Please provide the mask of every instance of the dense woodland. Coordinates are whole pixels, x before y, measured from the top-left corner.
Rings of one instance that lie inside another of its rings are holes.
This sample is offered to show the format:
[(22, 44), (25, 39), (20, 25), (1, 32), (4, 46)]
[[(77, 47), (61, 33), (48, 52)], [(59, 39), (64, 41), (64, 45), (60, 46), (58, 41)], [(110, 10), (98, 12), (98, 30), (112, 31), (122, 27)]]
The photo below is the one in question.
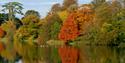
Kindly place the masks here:
[[(42, 18), (38, 12), (39, 11), (31, 10), (27, 10), (27, 12), (26, 13), (22, 13), (23, 6), (24, 5), (18, 2), (10, 2), (3, 5), (2, 4), (3, 9), (0, 9), (1, 10), (0, 12), (5, 11), (3, 12), (10, 11), (7, 13), (0, 13), (0, 62), (3, 63), (15, 63), (15, 62), (20, 60), (24, 63), (125, 63), (125, 0), (109, 0), (111, 1), (103, 0), (94, 0), (91, 2), (92, 3), (79, 5), (76, 0), (64, 0), (62, 5), (60, 4), (54, 4), (49, 12), (46, 17)], [(16, 14), (20, 14), (24, 16), (21, 19), (16, 17)]]

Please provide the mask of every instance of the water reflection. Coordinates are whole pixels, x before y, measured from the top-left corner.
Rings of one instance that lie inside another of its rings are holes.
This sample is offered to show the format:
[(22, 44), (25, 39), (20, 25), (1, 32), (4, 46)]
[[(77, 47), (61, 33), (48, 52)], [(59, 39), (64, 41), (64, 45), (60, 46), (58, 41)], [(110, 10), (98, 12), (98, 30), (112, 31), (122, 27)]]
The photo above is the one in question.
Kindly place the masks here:
[[(79, 54), (79, 59), (78, 63), (125, 63), (125, 48), (117, 47), (102, 46), (85, 46), (85, 45), (79, 48), (79, 50), (80, 56)], [(36, 63), (42, 63), (40, 62), (45, 63), (61, 63), (61, 61), (58, 55), (58, 48), (52, 47), (48, 47), (44, 48), (42, 47), (41, 49), (41, 47), (37, 49), (37, 59), (31, 62)], [(20, 58), (20, 61), (16, 61), (16, 63), (32, 63), (30, 62), (32, 61), (28, 60), (22, 58), (22, 61)], [(5, 62), (3, 63), (9, 63), (7, 62), (3, 61)]]
[(90, 63), (125, 63), (125, 48), (112, 47), (100, 46), (87, 46), (84, 48), (87, 55)]

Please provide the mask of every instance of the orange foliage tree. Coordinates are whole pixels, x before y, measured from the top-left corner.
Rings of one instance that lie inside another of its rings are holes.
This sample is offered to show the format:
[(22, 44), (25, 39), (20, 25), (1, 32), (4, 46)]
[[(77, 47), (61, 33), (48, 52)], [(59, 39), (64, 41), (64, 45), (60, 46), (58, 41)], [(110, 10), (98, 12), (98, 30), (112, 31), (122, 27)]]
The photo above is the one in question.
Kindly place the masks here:
[(78, 34), (79, 35), (78, 29), (77, 26), (78, 28), (77, 24), (73, 19), (73, 15), (69, 15), (65, 22), (63, 24), (60, 31), (59, 35), (59, 39), (65, 41), (65, 42), (69, 40), (75, 40), (73, 39), (77, 38)]
[(76, 21), (76, 22), (78, 26), (79, 32), (82, 33), (88, 30), (85, 29), (92, 23), (92, 21), (94, 16), (94, 12), (91, 8), (91, 5), (84, 5), (80, 7), (79, 7), (77, 11), (71, 14), (73, 14), (73, 20)]
[[(1, 28), (0, 29), (0, 38), (3, 38), (4, 34), (5, 36), (5, 31)], [(4, 49), (4, 45), (3, 42), (0, 42), (0, 51), (1, 53)]]
[[(74, 40), (78, 37), (79, 33), (77, 24), (73, 19), (73, 14), (69, 15), (67, 19), (66, 18), (66, 22), (65, 20), (60, 31), (59, 35), (59, 39), (65, 41), (63, 42), (68, 42), (70, 40)], [(59, 48), (58, 51), (59, 54), (61, 58), (62, 62), (63, 63), (77, 63), (78, 57), (78, 50), (76, 48), (72, 47), (71, 47), (67, 45), (65, 46), (64, 44), (64, 46)]]

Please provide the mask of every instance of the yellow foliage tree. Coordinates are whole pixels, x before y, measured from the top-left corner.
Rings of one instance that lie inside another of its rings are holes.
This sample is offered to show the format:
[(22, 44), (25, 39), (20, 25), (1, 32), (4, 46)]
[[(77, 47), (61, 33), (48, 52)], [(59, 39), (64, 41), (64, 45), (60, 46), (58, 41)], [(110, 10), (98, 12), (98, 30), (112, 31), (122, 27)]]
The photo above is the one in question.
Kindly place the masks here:
[(61, 11), (57, 13), (63, 22), (64, 21), (65, 21), (68, 16), (68, 14), (69, 14), (67, 10), (63, 10), (65, 11)]

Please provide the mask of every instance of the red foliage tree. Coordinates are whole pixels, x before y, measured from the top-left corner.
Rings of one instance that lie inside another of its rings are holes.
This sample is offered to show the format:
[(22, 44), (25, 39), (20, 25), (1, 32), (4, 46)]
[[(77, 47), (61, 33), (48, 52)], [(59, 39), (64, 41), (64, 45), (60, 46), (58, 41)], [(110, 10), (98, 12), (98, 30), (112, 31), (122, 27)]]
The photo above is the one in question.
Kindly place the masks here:
[(69, 40), (73, 40), (79, 35), (77, 23), (73, 20), (73, 15), (69, 15), (65, 22), (64, 22), (62, 27), (61, 28), (59, 35), (59, 39), (65, 41), (65, 42)]

